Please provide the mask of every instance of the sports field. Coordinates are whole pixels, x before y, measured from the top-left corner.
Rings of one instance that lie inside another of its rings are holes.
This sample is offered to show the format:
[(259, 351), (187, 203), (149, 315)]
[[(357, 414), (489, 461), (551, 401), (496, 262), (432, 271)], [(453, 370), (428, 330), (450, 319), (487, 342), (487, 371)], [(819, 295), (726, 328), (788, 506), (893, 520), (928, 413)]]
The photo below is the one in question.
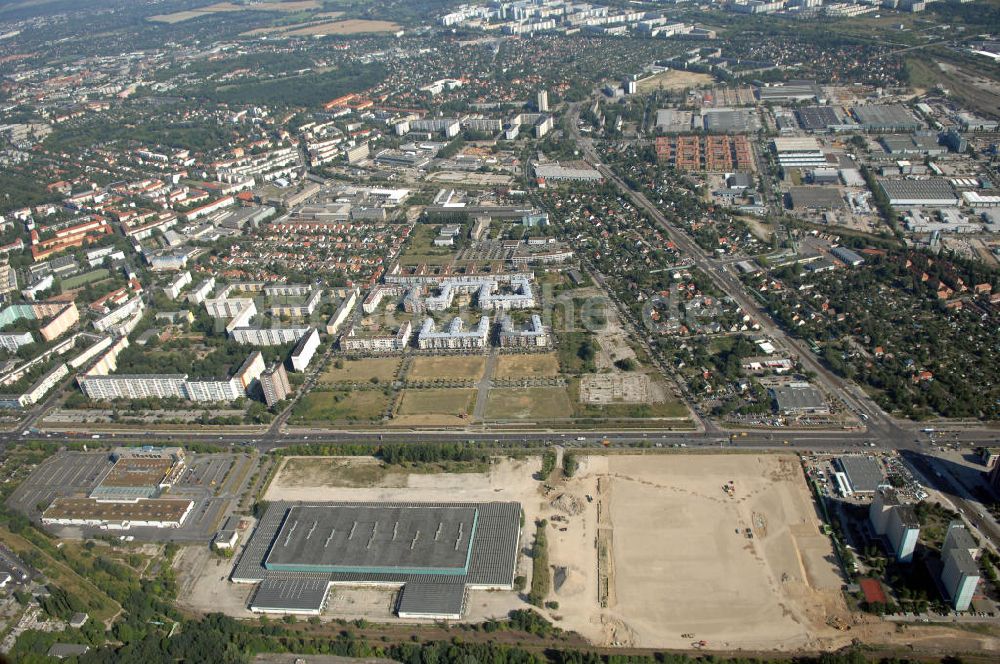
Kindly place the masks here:
[(477, 393), (476, 389), (443, 389), (407, 389), (403, 391), (398, 411), (392, 422), (396, 426), (455, 426), (468, 423)]
[(545, 420), (566, 418), (572, 416), (573, 408), (565, 388), (559, 387), (535, 387), (531, 388), (496, 388), (489, 391), (486, 409), (486, 418), (493, 420), (518, 419), (529, 420)]
[(414, 359), (406, 375), (407, 380), (414, 381), (432, 381), (436, 379), (453, 380), (478, 380), (482, 377), (485, 366), (485, 358), (481, 356), (442, 356), (438, 357), (418, 357)]
[(555, 353), (546, 353), (544, 354), (522, 354), (502, 355), (498, 357), (495, 375), (496, 379), (548, 377), (559, 375), (559, 362)]
[(291, 424), (300, 424), (334, 422), (356, 422), (376, 421), (381, 419), (389, 404), (389, 398), (380, 389), (346, 391), (345, 390), (325, 391), (314, 390), (305, 395), (295, 406), (290, 420)]
[(394, 379), (401, 363), (400, 358), (372, 358), (356, 360), (341, 360), (339, 369), (334, 362), (329, 365), (320, 377), (319, 382), (324, 383), (359, 382), (371, 382), (373, 378), (380, 382), (389, 382)]

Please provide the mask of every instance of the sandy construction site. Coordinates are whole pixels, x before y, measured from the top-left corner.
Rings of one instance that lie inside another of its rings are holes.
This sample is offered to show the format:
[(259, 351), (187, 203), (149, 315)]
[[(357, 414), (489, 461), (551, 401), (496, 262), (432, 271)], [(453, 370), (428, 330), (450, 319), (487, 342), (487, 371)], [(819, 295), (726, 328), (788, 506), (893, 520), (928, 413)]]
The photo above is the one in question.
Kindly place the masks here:
[[(551, 504), (557, 508), (549, 560), (555, 569), (555, 595), (560, 604), (560, 626), (577, 631), (598, 644), (679, 648), (698, 646), (723, 649), (791, 649), (823, 647), (825, 639), (844, 636), (826, 623), (847, 618), (830, 541), (819, 531), (820, 524), (795, 456), (698, 455), (596, 456), (582, 459), (580, 471), (556, 490)], [(722, 488), (733, 480), (731, 492)]]

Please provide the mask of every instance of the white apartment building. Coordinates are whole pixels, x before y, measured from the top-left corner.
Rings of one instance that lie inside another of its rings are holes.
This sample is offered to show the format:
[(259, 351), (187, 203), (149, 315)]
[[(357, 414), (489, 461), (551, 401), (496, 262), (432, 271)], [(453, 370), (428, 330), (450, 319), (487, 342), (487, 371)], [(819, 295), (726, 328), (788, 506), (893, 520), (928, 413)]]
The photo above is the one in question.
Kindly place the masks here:
[(296, 342), (308, 333), (312, 328), (308, 326), (263, 328), (245, 327), (236, 328), (230, 331), (231, 338), (240, 344), (256, 346), (278, 346)]
[(524, 348), (538, 348), (547, 347), (550, 342), (549, 332), (542, 323), (541, 317), (535, 313), (531, 317), (530, 324), (524, 329), (516, 329), (510, 316), (504, 316), (501, 322), (499, 341), (501, 347)]
[(190, 304), (201, 304), (208, 298), (215, 287), (216, 283), (214, 276), (203, 281), (195, 288), (187, 294), (187, 299)]
[(412, 335), (412, 324), (407, 320), (400, 327), (395, 334), (390, 335), (358, 336), (357, 329), (353, 326), (342, 336), (339, 343), (342, 350), (349, 352), (393, 352), (405, 350)]
[(192, 282), (192, 277), (190, 271), (185, 271), (175, 276), (168, 286), (164, 288), (164, 292), (169, 299), (173, 300), (177, 299), (184, 288)]
[(134, 314), (141, 313), (144, 309), (144, 304), (140, 295), (135, 295), (121, 306), (107, 314), (93, 321), (93, 326), (97, 331), (102, 332), (111, 330)]
[(423, 350), (466, 349), (485, 348), (488, 342), (490, 326), (489, 317), (482, 316), (477, 326), (467, 331), (464, 328), (464, 323), (461, 318), (455, 317), (449, 324), (447, 330), (438, 332), (434, 320), (428, 317), (424, 322), (418, 335), (418, 347)]
[(302, 336), (293, 350), (290, 357), (293, 369), (300, 372), (305, 371), (319, 347), (320, 343), (319, 331), (314, 328), (310, 328), (309, 332)]

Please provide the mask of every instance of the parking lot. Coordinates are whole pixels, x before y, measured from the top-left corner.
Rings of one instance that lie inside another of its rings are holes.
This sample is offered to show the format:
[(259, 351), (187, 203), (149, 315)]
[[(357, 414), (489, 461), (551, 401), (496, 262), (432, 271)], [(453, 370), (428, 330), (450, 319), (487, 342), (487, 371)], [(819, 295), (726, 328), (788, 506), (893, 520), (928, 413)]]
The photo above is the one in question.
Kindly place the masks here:
[[(231, 512), (253, 469), (256, 459), (244, 454), (188, 454), (186, 466), (175, 484), (163, 492), (162, 497), (191, 500), (195, 503), (183, 526), (175, 529), (151, 528), (133, 528), (122, 532), (141, 541), (205, 542), (212, 538), (225, 518)], [(8, 506), (35, 520), (39, 519), (42, 511), (58, 496), (84, 496), (91, 492), (112, 466), (109, 452), (62, 452), (49, 458), (34, 471), (8, 499)], [(66, 527), (51, 528), (53, 533), (60, 537), (79, 538), (107, 533), (101, 528)]]
[(94, 488), (113, 465), (108, 453), (63, 452), (48, 458), (12, 493), (6, 504), (13, 509), (35, 519), (56, 497), (87, 493)]

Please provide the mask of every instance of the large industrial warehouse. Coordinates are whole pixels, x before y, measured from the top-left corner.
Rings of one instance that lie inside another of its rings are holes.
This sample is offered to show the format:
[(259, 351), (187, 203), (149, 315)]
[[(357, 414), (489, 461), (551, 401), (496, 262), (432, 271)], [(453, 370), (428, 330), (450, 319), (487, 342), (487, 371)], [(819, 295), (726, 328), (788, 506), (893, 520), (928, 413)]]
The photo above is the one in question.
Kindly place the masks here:
[(331, 584), (403, 587), (395, 609), (402, 618), (459, 619), (463, 614), (467, 589), (512, 589), (517, 560), (521, 509), (519, 503), (466, 503), (444, 504), (402, 503), (320, 503), (304, 504), (281, 502), (270, 504), (230, 576), (233, 582), (259, 584), (249, 603), (251, 611), (318, 615), (323, 611)]

